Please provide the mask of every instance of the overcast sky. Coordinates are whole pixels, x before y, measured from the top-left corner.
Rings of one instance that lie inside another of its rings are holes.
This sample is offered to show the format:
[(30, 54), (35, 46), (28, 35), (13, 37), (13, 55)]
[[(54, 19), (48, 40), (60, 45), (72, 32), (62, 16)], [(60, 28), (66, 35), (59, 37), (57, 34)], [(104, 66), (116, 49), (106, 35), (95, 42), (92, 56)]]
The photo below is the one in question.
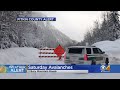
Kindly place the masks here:
[(56, 17), (56, 22), (51, 22), (52, 24), (62, 32), (71, 38), (71, 39), (79, 41), (83, 40), (84, 35), (88, 29), (92, 27), (95, 20), (100, 20), (102, 12), (100, 11), (42, 11), (42, 13), (46, 14), (49, 18), (49, 16), (52, 17)]

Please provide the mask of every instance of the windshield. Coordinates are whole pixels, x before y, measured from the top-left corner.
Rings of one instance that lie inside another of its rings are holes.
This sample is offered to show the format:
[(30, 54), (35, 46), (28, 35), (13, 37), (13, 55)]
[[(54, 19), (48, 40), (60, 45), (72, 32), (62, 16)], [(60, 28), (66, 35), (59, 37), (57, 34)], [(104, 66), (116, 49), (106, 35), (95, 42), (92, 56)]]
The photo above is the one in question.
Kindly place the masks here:
[(81, 54), (83, 53), (84, 48), (69, 48), (69, 49), (68, 53)]
[(93, 53), (96, 54), (102, 54), (102, 50), (101, 50), (98, 48), (93, 48)]

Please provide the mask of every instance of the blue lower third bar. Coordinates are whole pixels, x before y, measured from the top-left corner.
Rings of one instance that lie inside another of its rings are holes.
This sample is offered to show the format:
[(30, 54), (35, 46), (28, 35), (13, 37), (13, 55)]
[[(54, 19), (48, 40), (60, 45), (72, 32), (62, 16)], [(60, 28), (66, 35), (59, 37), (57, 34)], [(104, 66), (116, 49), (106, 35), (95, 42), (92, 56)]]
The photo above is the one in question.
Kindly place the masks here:
[(51, 72), (66, 73), (120, 73), (120, 65), (0, 65), (0, 73), (25, 73), (34, 71), (41, 72)]
[(56, 72), (71, 73), (120, 73), (120, 65), (28, 65), (27, 71), (28, 69), (28, 71), (31, 70), (36, 70), (40, 71), (40, 70), (44, 71), (45, 70), (50, 70), (48, 71), (52, 70), (56, 70)]

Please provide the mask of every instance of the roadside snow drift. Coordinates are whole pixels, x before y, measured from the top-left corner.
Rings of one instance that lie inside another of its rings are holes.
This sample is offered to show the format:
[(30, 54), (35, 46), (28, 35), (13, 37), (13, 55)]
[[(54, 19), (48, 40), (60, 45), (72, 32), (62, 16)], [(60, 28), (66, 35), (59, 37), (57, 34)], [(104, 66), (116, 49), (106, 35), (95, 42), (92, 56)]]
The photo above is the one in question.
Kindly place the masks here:
[(120, 39), (119, 39), (115, 41), (104, 41), (98, 42), (92, 45), (99, 47), (100, 48), (104, 51), (109, 52), (120, 52)]
[(58, 60), (57, 58), (39, 58), (40, 53), (39, 55), (40, 50), (35, 48), (32, 48), (25, 47), (21, 48), (14, 48), (4, 49), (0, 50), (0, 64), (62, 64), (63, 62)]
[[(39, 55), (40, 50), (35, 48), (32, 48), (24, 47), (22, 48), (17, 48), (1, 49), (0, 52), (0, 62), (1, 66), (3, 64), (64, 64), (63, 60), (65, 59), (59, 60), (57, 59), (59, 58), (39, 58), (40, 53)], [(53, 78), (55, 73), (38, 73), (32, 72), (34, 73), (19, 73), (21, 74), (17, 73), (0, 73), (0, 79), (42, 79), (49, 78), (53, 76)], [(58, 78), (60, 77), (55, 77)]]
[(92, 45), (97, 47), (100, 48), (103, 52), (104, 50), (106, 54), (108, 54), (110, 60), (110, 64), (120, 64), (120, 39), (119, 39), (115, 41), (104, 41), (98, 42)]

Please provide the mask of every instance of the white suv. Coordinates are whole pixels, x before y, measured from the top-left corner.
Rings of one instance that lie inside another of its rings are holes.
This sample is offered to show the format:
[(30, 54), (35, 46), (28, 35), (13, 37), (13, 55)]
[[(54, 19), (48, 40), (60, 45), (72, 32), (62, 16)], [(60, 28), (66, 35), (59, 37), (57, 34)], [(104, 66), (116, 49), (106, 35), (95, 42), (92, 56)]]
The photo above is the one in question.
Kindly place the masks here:
[(65, 64), (89, 64), (93, 65), (98, 64), (104, 64), (102, 63), (108, 64), (109, 62), (109, 60), (108, 55), (104, 54), (106, 53), (104, 52), (100, 49), (94, 46), (70, 46), (72, 47), (68, 47), (66, 53), (65, 62), (64, 60)]

